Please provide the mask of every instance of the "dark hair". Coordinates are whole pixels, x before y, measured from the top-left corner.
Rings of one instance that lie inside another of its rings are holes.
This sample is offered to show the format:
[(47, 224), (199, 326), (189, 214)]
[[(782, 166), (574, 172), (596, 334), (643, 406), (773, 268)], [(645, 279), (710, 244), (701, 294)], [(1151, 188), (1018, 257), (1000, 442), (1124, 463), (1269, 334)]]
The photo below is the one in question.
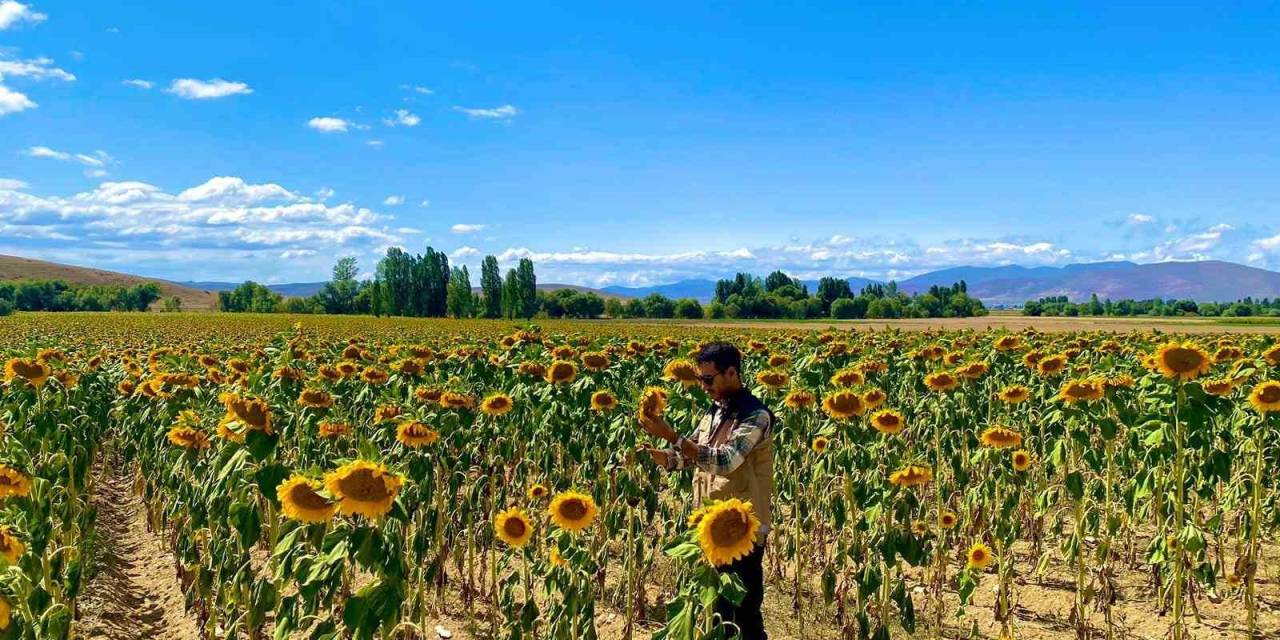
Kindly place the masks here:
[(700, 364), (707, 363), (713, 363), (719, 373), (726, 372), (729, 367), (734, 367), (741, 376), (741, 352), (734, 346), (726, 342), (713, 342), (702, 348), (696, 356), (696, 362)]

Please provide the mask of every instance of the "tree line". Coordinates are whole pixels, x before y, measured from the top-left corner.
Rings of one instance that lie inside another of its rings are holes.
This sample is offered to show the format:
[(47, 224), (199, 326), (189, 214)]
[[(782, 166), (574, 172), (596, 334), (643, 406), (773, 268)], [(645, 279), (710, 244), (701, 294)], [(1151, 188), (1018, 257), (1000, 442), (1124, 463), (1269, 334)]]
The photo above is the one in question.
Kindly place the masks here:
[(1163, 299), (1157, 298), (1142, 300), (1125, 299), (1114, 301), (1110, 299), (1100, 300), (1094, 293), (1088, 302), (1073, 303), (1065, 296), (1044, 297), (1037, 300), (1026, 301), (1021, 312), (1025, 316), (1108, 316), (1121, 317), (1144, 316), (1182, 316), (1229, 317), (1280, 316), (1280, 299), (1255, 299), (1249, 297), (1233, 302), (1199, 302), (1188, 299)]
[(846, 279), (831, 277), (820, 278), (816, 291), (811, 295), (806, 284), (780, 271), (775, 271), (762, 279), (747, 273), (737, 273), (734, 278), (720, 280), (716, 283), (714, 300), (707, 307), (705, 314), (708, 318), (867, 319), (950, 317), (967, 317), (984, 315), (988, 312), (980, 301), (967, 295), (967, 284), (962, 280), (949, 287), (933, 286), (926, 292), (910, 295), (900, 290), (896, 282), (867, 284), (856, 295)]
[(29, 279), (20, 281), (0, 282), (0, 315), (7, 315), (15, 310), (24, 311), (146, 311), (152, 303), (160, 298), (160, 288), (154, 283), (145, 283), (127, 286), (123, 285), (78, 285), (55, 279)]

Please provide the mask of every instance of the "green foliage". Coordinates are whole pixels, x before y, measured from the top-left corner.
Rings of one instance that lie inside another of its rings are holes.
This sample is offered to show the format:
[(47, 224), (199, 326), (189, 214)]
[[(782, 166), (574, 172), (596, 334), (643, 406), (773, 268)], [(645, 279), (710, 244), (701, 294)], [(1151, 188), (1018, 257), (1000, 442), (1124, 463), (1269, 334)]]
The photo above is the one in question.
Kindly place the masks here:
[(61, 280), (22, 280), (14, 282), (0, 282), (0, 305), (8, 306), (11, 310), (32, 311), (146, 311), (160, 296), (159, 285), (150, 282), (131, 286), (117, 285), (84, 285), (70, 284)]

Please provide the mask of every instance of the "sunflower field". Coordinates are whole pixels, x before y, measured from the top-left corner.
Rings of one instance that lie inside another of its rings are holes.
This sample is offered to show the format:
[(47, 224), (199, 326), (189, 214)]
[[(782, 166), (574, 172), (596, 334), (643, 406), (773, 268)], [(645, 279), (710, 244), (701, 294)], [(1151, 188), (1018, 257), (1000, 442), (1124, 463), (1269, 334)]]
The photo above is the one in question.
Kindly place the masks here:
[(655, 442), (636, 424), (639, 412), (659, 415), (687, 434), (707, 404), (691, 355), (708, 340), (729, 340), (744, 353), (744, 382), (776, 412), (774, 516), (766, 550), (767, 624), (777, 638), (1280, 638), (1280, 340), (1264, 335), (1061, 332), (742, 329), (705, 326), (552, 321), (519, 327), (496, 321), (394, 320), (373, 318), (23, 313), (0, 321), (0, 638), (78, 638), (79, 604), (105, 550), (97, 545), (95, 487), (105, 473), (129, 475), (150, 529), (167, 546), (189, 613), (207, 638), (429, 638), (442, 618), (477, 638), (721, 638), (732, 632), (713, 615), (716, 599), (742, 597), (741, 584), (716, 569), (749, 552), (760, 531), (747, 502), (693, 504), (690, 472), (664, 473), (637, 451)]

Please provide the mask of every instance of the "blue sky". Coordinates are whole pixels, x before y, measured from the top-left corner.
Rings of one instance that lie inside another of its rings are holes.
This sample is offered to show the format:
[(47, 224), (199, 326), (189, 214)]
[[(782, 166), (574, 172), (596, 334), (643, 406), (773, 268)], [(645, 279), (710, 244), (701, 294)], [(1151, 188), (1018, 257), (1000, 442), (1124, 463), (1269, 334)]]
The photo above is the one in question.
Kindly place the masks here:
[(418, 252), (430, 244), (473, 268), (487, 252), (507, 263), (531, 255), (542, 280), (587, 284), (649, 284), (780, 268), (799, 276), (901, 277), (953, 264), (1052, 264), (1120, 258), (1138, 261), (1217, 258), (1280, 270), (1280, 7), (1261, 3), (1209, 3), (1119, 8), (1107, 3), (1045, 4), (661, 3), (425, 3), (95, 2), (0, 0), (0, 252), (185, 280), (323, 280), (337, 255), (355, 255), (368, 271), (389, 245)]

